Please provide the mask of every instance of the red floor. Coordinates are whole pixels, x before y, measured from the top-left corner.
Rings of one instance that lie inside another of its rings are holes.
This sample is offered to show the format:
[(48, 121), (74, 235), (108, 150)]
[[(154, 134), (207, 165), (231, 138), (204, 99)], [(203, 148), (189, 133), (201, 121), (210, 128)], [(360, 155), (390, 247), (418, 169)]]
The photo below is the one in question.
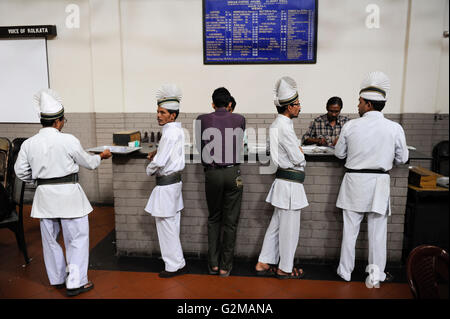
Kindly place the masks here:
[[(382, 284), (380, 288), (368, 289), (363, 282), (350, 282), (307, 280), (281, 280), (274, 278), (265, 278), (232, 276), (223, 278), (217, 276), (189, 274), (169, 279), (160, 279), (157, 273), (90, 270), (88, 275), (90, 280), (94, 282), (95, 286), (93, 290), (72, 298), (103, 299), (209, 299), (217, 298), (222, 299), (335, 299), (411, 299), (412, 295), (407, 284), (392, 283)], [(24, 219), (25, 233), (29, 255), (33, 261), (27, 266), (23, 268), (24, 260), (17, 246), (14, 234), (7, 229), (0, 229), (0, 298), (60, 299), (69, 298), (65, 296), (65, 289), (57, 290), (49, 285), (43, 261), (39, 225), (39, 221), (29, 217), (31, 206), (25, 206)], [(114, 228), (113, 207), (95, 207), (94, 212), (89, 215), (90, 225), (90, 247), (92, 248)]]

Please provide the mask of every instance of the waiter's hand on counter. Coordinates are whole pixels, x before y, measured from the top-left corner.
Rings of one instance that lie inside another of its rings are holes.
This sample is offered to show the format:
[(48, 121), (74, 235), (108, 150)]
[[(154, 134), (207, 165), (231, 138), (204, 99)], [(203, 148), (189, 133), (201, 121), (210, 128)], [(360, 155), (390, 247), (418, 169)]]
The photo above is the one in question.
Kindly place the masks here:
[(112, 155), (112, 154), (109, 149), (105, 149), (102, 153), (99, 154), (102, 160), (105, 159), (107, 159), (111, 157)]
[(149, 151), (147, 158), (148, 160), (152, 161), (152, 160), (156, 154), (157, 152), (157, 150), (154, 151), (150, 152)]

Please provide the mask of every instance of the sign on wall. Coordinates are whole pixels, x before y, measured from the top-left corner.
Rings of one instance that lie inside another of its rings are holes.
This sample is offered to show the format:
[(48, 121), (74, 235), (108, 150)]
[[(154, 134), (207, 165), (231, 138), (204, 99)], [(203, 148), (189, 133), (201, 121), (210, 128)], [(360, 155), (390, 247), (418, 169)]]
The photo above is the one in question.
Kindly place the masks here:
[(317, 0), (203, 0), (203, 38), (204, 64), (265, 64), (276, 63), (280, 64), (295, 63), (316, 63), (317, 43), (317, 29), (318, 7)]
[(50, 37), (55, 37), (57, 33), (55, 25), (30, 25), (28, 26), (10, 26), (0, 27), (0, 38), (21, 38)]

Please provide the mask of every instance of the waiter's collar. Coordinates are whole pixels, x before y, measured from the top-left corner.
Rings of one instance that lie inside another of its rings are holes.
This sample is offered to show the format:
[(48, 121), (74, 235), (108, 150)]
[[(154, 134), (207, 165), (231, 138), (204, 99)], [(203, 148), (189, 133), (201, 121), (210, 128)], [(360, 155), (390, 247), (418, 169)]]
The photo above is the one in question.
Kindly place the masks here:
[(54, 132), (52, 131), (60, 132), (59, 130), (53, 127), (44, 127), (42, 128), (38, 131), (44, 133), (49, 132)]
[(372, 111), (369, 111), (363, 114), (363, 117), (367, 117), (380, 118), (384, 118), (384, 116), (382, 112), (378, 111), (374, 111), (376, 110)]
[(293, 122), (292, 119), (282, 114), (278, 114), (277, 117), (278, 118), (282, 119), (282, 120), (290, 123)]
[(173, 122), (169, 122), (163, 125), (162, 129), (164, 130), (173, 126), (174, 127), (181, 127), (181, 123), (179, 122), (175, 122), (175, 121)]

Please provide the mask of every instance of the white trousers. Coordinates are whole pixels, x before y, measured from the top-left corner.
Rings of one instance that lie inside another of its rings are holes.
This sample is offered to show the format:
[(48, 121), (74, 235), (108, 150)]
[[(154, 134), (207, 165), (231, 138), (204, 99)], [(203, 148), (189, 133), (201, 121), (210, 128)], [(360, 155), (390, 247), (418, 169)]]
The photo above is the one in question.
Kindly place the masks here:
[[(369, 251), (368, 254), (368, 264), (376, 266), (378, 271), (376, 272), (379, 276), (378, 281), (384, 281), (386, 277), (385, 273), (387, 244), (387, 214), (383, 215), (378, 213), (371, 212), (367, 214)], [(355, 261), (355, 247), (360, 228), (360, 224), (366, 213), (361, 213), (347, 210), (343, 210), (343, 234), (341, 248), (340, 260), (337, 272), (344, 280), (349, 281), (351, 280), (351, 274), (354, 269)]]
[[(40, 219), (40, 226), (42, 239), (44, 260), (49, 280), (51, 285), (56, 285), (66, 283), (66, 288), (70, 289), (77, 288), (84, 285), (88, 282), (87, 274), (89, 258), (89, 226), (88, 215), (79, 218), (63, 219), (56, 218), (48, 219)], [(60, 229), (59, 220), (61, 223), (65, 248), (67, 258), (65, 259), (63, 251), (57, 240)]]
[(263, 263), (272, 264), (278, 264), (278, 268), (287, 273), (291, 273), (294, 265), (294, 259), (300, 232), (300, 222), (301, 210), (286, 210), (275, 207), (271, 220), (266, 232), (261, 252), (258, 261)]
[(173, 272), (178, 270), (182, 268), (186, 265), (184, 257), (180, 240), (180, 219), (181, 213), (177, 212), (175, 216), (171, 217), (155, 217), (157, 231), (161, 253), (163, 260), (165, 264), (165, 270), (169, 272)]

